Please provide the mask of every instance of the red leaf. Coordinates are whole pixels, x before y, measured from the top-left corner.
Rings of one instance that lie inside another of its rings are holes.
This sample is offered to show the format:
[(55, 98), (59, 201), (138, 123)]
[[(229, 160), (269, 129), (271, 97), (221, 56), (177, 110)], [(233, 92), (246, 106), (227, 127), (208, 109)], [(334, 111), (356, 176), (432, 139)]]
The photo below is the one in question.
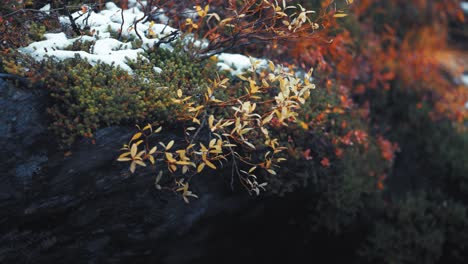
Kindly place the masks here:
[(330, 167), (330, 163), (329, 159), (325, 157), (325, 158), (322, 159), (321, 162), (320, 162), (323, 167), (328, 167), (326, 168)]

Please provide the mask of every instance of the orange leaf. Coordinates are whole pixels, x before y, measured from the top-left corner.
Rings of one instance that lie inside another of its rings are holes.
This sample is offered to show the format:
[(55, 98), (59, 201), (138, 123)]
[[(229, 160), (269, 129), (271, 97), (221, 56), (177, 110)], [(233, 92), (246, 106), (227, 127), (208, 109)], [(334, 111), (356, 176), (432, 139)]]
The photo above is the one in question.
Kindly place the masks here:
[(326, 168), (330, 167), (330, 163), (329, 159), (325, 157), (325, 158), (322, 159), (321, 162), (320, 162), (323, 167), (328, 167)]

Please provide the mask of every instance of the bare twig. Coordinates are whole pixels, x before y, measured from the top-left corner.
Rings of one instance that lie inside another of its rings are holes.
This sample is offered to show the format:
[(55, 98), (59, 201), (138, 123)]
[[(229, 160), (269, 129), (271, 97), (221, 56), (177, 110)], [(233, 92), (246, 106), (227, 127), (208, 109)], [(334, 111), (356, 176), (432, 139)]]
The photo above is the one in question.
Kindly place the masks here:
[(76, 24), (74, 19), (73, 18), (66, 5), (63, 5), (63, 9), (65, 13), (65, 15), (69, 18), (71, 25), (71, 26), (73, 30), (77, 35), (81, 35), (81, 31), (80, 30)]
[[(179, 35), (179, 30), (174, 30), (169, 34), (163, 37), (155, 44), (156, 48), (157, 48), (162, 44), (169, 43), (175, 40)], [(162, 33), (164, 31), (163, 29)]]
[[(73, 9), (78, 9), (82, 6), (65, 6), (67, 7), (63, 7), (52, 9), (45, 11), (40, 10), (36, 9), (28, 9), (30, 8), (19, 9), (7, 14), (3, 15), (4, 18), (7, 18), (15, 15), (21, 13), (31, 12), (34, 13), (38, 13), (46, 15), (49, 15), (50, 12), (58, 11), (62, 11), (66, 8)], [(94, 7), (97, 5), (95, 4), (91, 4), (88, 6)]]
[(121, 18), (122, 20), (119, 33), (118, 38), (118, 40), (121, 40), (123, 30), (124, 22), (124, 15), (123, 13), (124, 11), (122, 7), (121, 12)]
[(198, 136), (198, 135), (204, 126), (205, 126), (206, 122), (206, 118), (207, 114), (205, 110), (202, 118), (202, 121), (199, 127), (192, 138), (189, 144), (189, 145), (193, 144), (193, 142)]

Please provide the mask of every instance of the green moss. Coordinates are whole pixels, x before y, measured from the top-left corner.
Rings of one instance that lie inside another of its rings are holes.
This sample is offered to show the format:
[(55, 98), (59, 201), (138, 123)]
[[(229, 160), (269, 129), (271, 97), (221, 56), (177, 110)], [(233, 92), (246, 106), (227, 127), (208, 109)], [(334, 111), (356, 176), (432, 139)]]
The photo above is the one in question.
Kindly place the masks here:
[[(143, 55), (151, 60), (141, 58), (134, 62), (129, 62), (134, 71), (132, 75), (118, 67), (101, 63), (92, 66), (78, 55), (74, 58), (65, 60), (59, 63), (55, 59), (50, 58), (42, 62), (36, 62), (27, 56), (23, 56), (14, 64), (19, 67), (9, 67), (15, 69), (17, 74), (23, 74), (18, 70), (28, 65), (29, 71), (29, 78), (35, 82), (42, 82), (45, 88), (49, 91), (52, 99), (48, 111), (51, 118), (50, 128), (55, 134), (60, 144), (66, 148), (75, 142), (78, 137), (90, 137), (98, 128), (115, 125), (128, 125), (132, 126), (137, 123), (152, 122), (170, 124), (176, 122), (174, 113), (176, 108), (171, 99), (176, 97), (177, 90), (181, 88), (185, 95), (200, 95), (208, 84), (208, 79), (213, 77), (216, 70), (215, 65), (209, 62), (194, 62), (181, 47), (176, 47), (173, 52), (161, 49), (154, 49)], [(76, 43), (69, 48), (75, 50), (88, 49), (91, 42)], [(157, 74), (152, 67), (160, 67), (163, 71)]]
[(43, 25), (33, 22), (32, 22), (30, 26), (28, 34), (29, 38), (33, 41), (39, 41), (44, 39), (44, 35), (46, 32), (47, 28)]
[(468, 236), (466, 232), (468, 225), (467, 210), (463, 205), (449, 200), (445, 200), (437, 193), (430, 194), (420, 192), (408, 196), (393, 206), (381, 211), (381, 216), (376, 222), (372, 231), (360, 252), (361, 257), (369, 263), (463, 263), (466, 258)]
[(70, 45), (64, 48), (64, 50), (77, 51), (81, 51), (90, 52), (91, 47), (95, 44), (95, 41), (75, 41)]

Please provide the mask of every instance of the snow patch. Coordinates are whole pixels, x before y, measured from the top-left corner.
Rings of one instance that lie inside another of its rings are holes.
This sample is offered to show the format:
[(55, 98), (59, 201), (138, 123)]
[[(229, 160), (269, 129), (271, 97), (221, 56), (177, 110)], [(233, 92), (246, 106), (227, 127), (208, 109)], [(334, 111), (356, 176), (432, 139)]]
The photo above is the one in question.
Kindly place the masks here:
[(461, 78), (461, 80), (465, 86), (468, 86), (468, 74), (463, 74)]
[[(48, 57), (53, 57), (58, 60), (64, 60), (69, 58), (73, 58), (77, 55), (88, 60), (92, 65), (101, 62), (118, 66), (131, 73), (132, 71), (126, 62), (129, 60), (135, 61), (145, 50), (153, 47), (160, 39), (177, 30), (165, 24), (158, 24), (147, 22), (137, 24), (137, 33), (134, 27), (134, 22), (144, 17), (144, 13), (140, 10), (141, 6), (136, 0), (130, 0), (128, 3), (130, 8), (122, 11), (117, 5), (111, 2), (106, 3), (105, 9), (98, 13), (92, 12), (84, 14), (79, 11), (72, 14), (76, 24), (79, 28), (89, 27), (93, 36), (84, 36), (76, 38), (69, 38), (63, 33), (50, 34), (45, 34), (46, 40), (32, 43), (28, 46), (20, 49), (21, 52), (28, 53), (37, 60), (42, 60)], [(132, 48), (131, 43), (125, 43), (111, 37), (111, 32), (118, 32), (122, 29), (122, 37), (133, 39), (139, 38), (138, 34), (141, 36), (142, 48)], [(88, 51), (72, 51), (64, 49), (72, 44), (76, 41), (95, 41), (95, 45)], [(60, 17), (60, 22), (65, 25), (71, 25), (70, 21), (67, 16)], [(164, 43), (159, 46), (169, 50), (174, 50), (170, 44)], [(44, 11), (50, 10), (50, 5), (43, 7)], [(164, 20), (163, 16), (160, 20)]]
[[(128, 0), (128, 9), (122, 11), (114, 2), (105, 3), (105, 9), (97, 13), (90, 11), (84, 14), (80, 11), (73, 13), (72, 16), (75, 20), (76, 25), (81, 28), (88, 27), (92, 35), (73, 38), (69, 38), (63, 33), (51, 33), (45, 34), (45, 40), (32, 43), (28, 46), (20, 49), (21, 52), (29, 54), (37, 60), (42, 60), (51, 56), (60, 61), (70, 58), (74, 58), (78, 55), (93, 65), (99, 62), (116, 65), (132, 74), (131, 67), (126, 63), (130, 60), (134, 61), (140, 56), (147, 60), (142, 54), (146, 50), (152, 48), (162, 38), (179, 30), (167, 25), (168, 18), (164, 15), (164, 10), (155, 8), (152, 13), (163, 23), (140, 22), (135, 26), (135, 21), (144, 17), (142, 9), (147, 1), (141, 1), (142, 5), (136, 0)], [(231, 71), (235, 75), (252, 70), (252, 63), (256, 62), (256, 69), (262, 69), (268, 66), (267, 60), (250, 58), (240, 54), (223, 53), (216, 56), (218, 57), (218, 69)], [(96, 43), (87, 51), (76, 51), (64, 50), (76, 41), (87, 41)], [(131, 44), (123, 42), (111, 37), (119, 31), (123, 38), (132, 39), (137, 39), (141, 37), (142, 48), (133, 48)], [(201, 49), (206, 48), (208, 44), (207, 40), (196, 40), (193, 45)], [(195, 10), (187, 8), (184, 12), (187, 17), (198, 18)], [(70, 26), (71, 22), (67, 16), (61, 16), (59, 21), (64, 25)], [(170, 43), (160, 43), (159, 47), (170, 51), (174, 49)], [(187, 42), (194, 41), (192, 36), (188, 35), (183, 41)], [(154, 71), (159, 74), (163, 69), (155, 67)], [(50, 5), (43, 6), (43, 10), (50, 10)]]
[(48, 4), (43, 7), (39, 9), (39, 10), (48, 14), (50, 14), (51, 5), (49, 4)]
[(461, 7), (465, 13), (468, 13), (468, 2), (462, 2), (460, 3)]
[(249, 70), (251, 70), (252, 66), (252, 62), (259, 63), (255, 66), (258, 68), (267, 68), (268, 64), (267, 60), (263, 59), (257, 59), (248, 57), (244, 55), (238, 54), (222, 53), (217, 55), (218, 61), (217, 65), (219, 70), (226, 70), (230, 71), (233, 75), (237, 75)]
[(162, 71), (163, 70), (159, 67), (155, 67), (157, 66), (153, 67), (153, 70), (157, 73), (161, 73)]

